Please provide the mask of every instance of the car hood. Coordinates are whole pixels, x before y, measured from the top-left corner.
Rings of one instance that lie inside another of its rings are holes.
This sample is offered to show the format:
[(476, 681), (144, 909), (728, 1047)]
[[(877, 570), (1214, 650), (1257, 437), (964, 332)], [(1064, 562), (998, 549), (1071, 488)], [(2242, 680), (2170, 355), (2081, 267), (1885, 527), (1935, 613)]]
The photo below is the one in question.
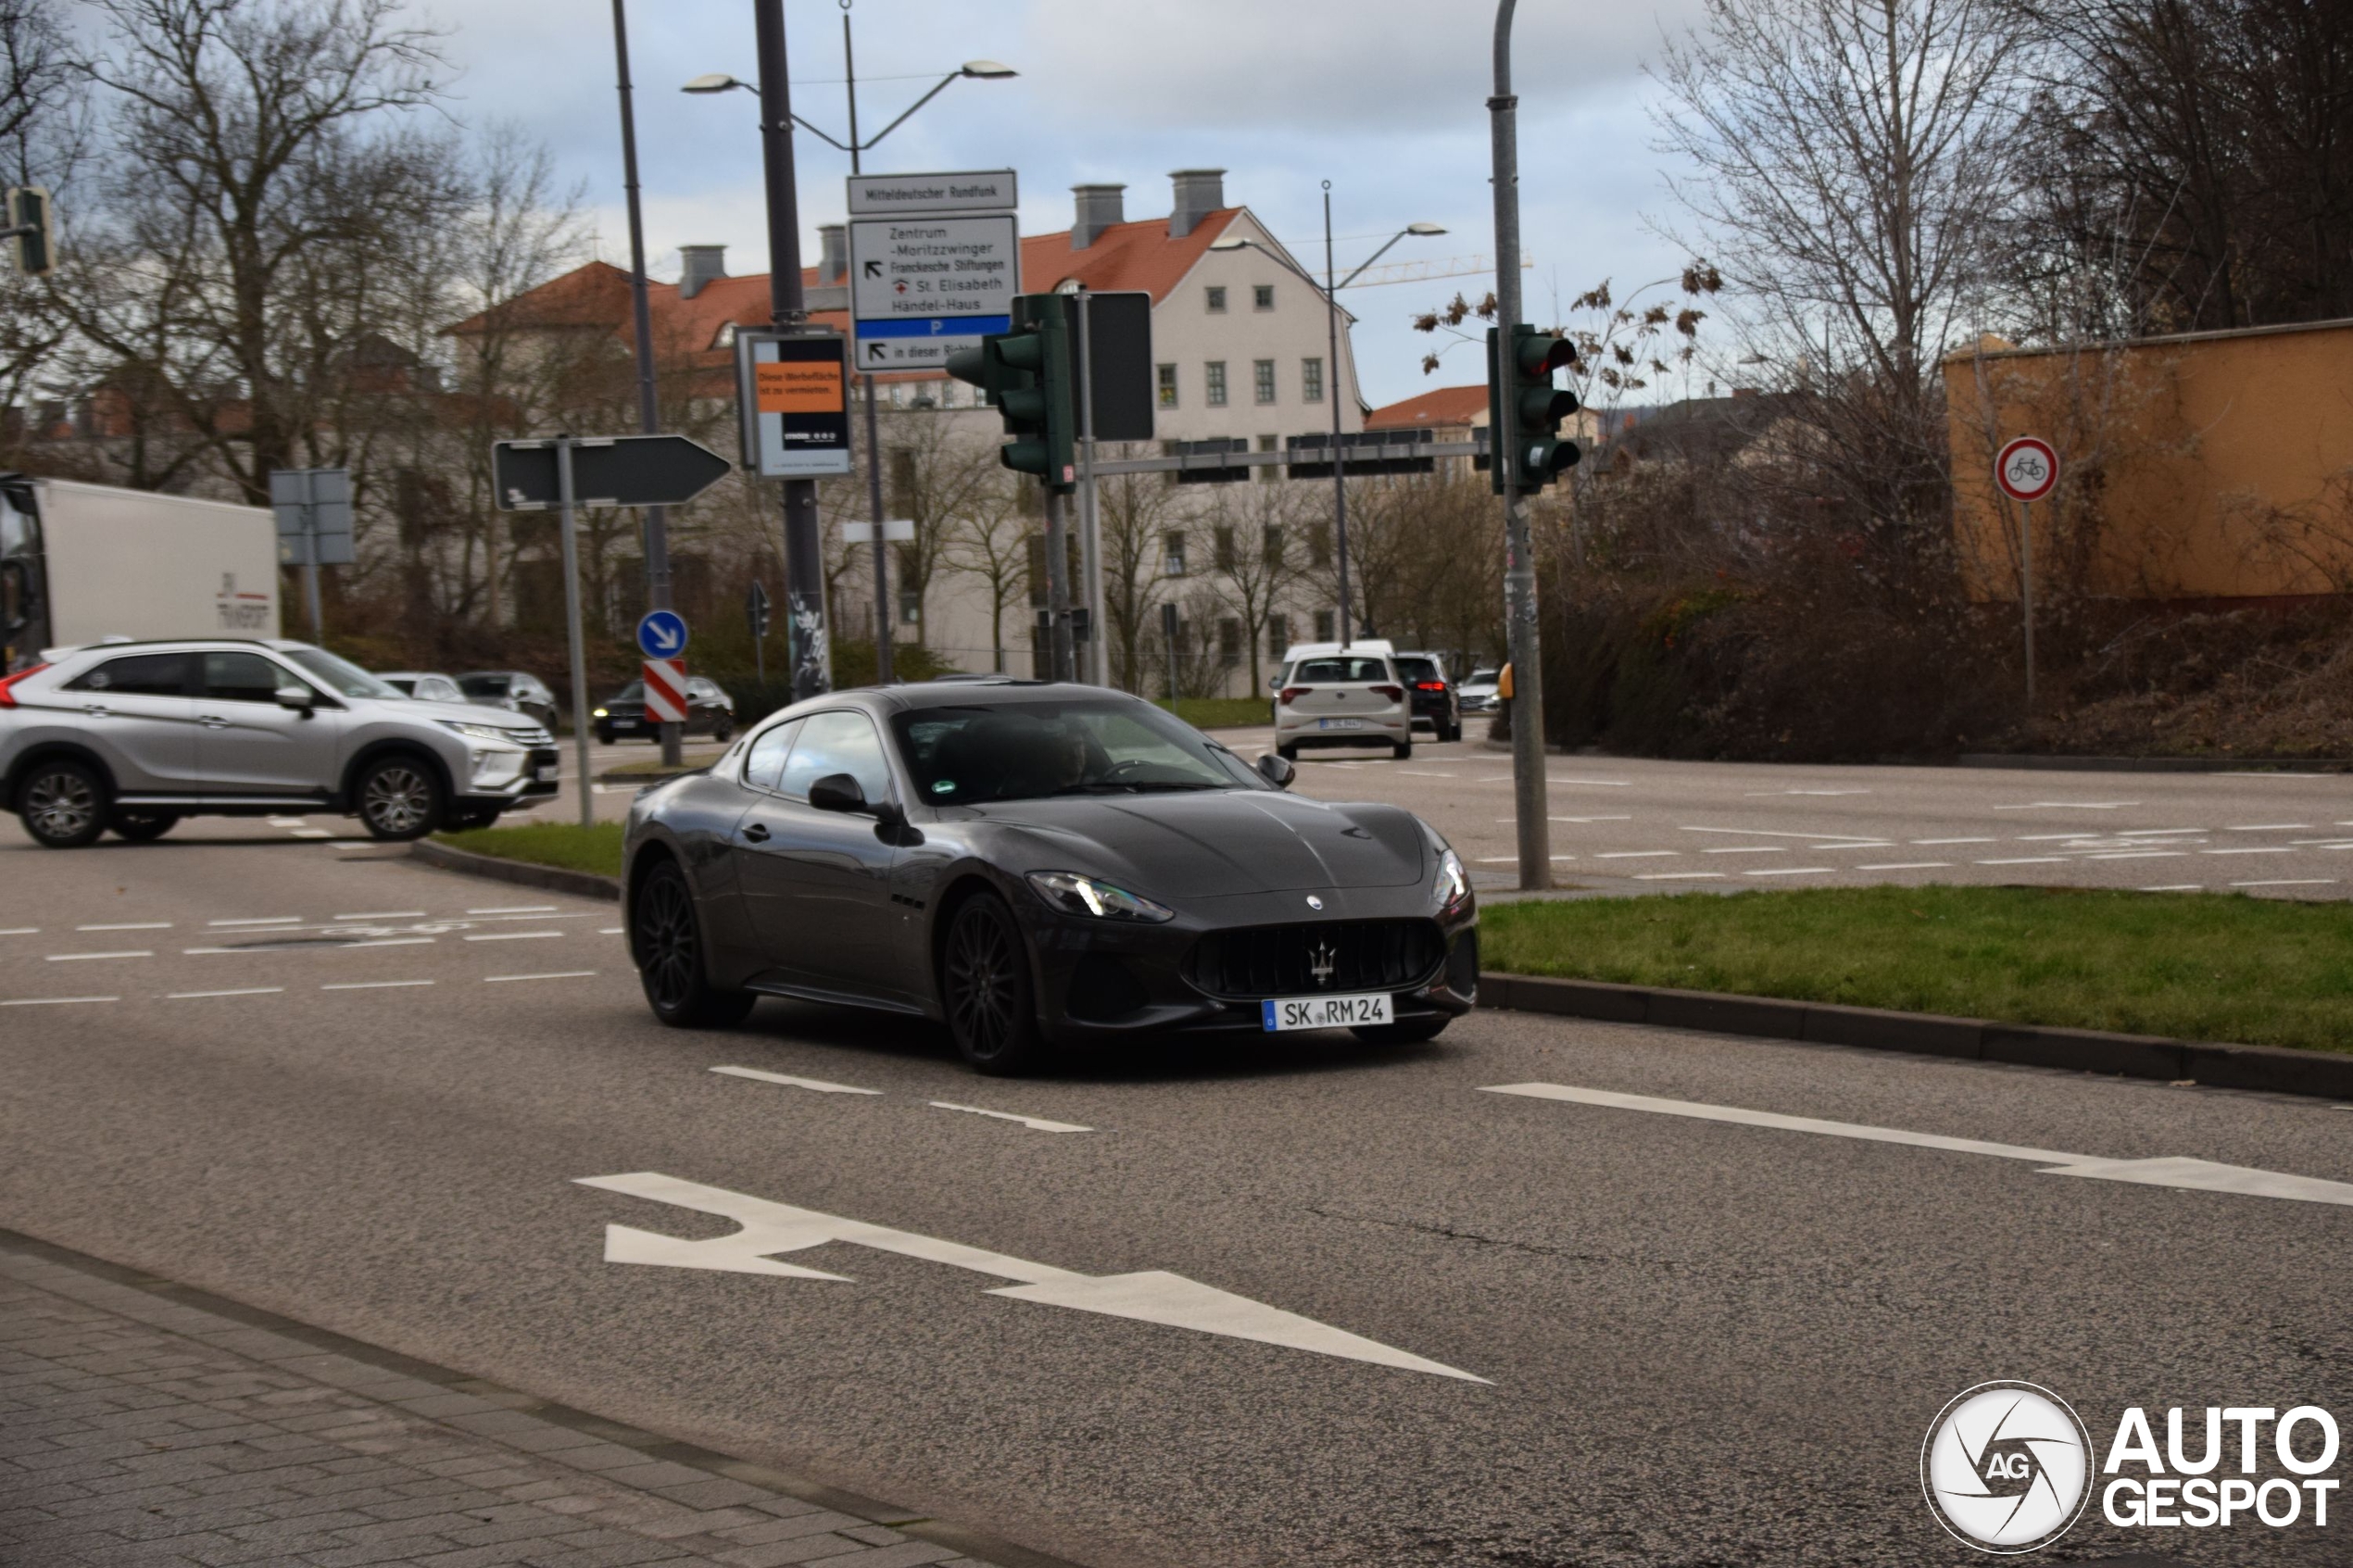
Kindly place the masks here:
[(371, 698), (399, 717), (491, 726), (520, 733), (538, 731), (541, 727), (535, 718), (509, 709), (474, 703), (416, 699)]
[(1409, 885), (1431, 874), (1427, 832), (1416, 818), (1399, 808), (1375, 804), (1331, 804), (1270, 791), (1240, 790), (1201, 793), (1092, 797), (1009, 802), (966, 808), (975, 818), (1019, 830), (1034, 846), (1032, 870), (1065, 869), (1099, 874), (1161, 900), (1263, 892)]

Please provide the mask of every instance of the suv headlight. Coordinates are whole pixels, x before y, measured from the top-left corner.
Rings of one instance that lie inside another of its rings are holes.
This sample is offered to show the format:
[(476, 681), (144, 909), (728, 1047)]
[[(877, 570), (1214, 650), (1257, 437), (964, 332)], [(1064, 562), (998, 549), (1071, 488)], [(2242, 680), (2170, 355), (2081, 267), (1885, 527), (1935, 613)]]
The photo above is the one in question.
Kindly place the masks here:
[(1471, 890), (1464, 866), (1456, 852), (1450, 847), (1441, 849), (1438, 871), (1433, 888), (1433, 899), (1441, 912), (1452, 911), (1469, 897)]
[(444, 720), (442, 723), (447, 727), (471, 739), (502, 745), (521, 746), (514, 731), (500, 726)]
[(1174, 911), (1141, 897), (1085, 875), (1063, 872), (1029, 872), (1027, 882), (1049, 904), (1063, 913), (1101, 919), (1163, 922), (1174, 919)]

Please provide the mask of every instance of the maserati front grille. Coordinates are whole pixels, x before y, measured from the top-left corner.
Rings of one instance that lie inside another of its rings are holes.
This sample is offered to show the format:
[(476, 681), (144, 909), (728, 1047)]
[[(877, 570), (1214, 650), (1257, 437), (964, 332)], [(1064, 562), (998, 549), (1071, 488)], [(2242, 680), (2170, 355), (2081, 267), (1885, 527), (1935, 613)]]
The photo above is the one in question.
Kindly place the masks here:
[(1445, 957), (1438, 926), (1426, 919), (1360, 922), (1335, 922), (1250, 928), (1208, 934), (1196, 944), (1189, 960), (1188, 975), (1202, 990), (1220, 997), (1245, 998), (1412, 988), (1428, 980)]

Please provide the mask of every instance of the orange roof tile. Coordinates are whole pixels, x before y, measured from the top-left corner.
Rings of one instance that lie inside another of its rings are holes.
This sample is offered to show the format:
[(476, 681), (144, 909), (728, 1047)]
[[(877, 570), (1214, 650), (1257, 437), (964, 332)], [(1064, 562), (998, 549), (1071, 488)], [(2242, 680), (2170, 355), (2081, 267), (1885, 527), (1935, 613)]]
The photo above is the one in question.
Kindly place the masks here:
[(1370, 411), (1365, 418), (1365, 430), (1475, 425), (1484, 422), (1487, 412), (1487, 386), (1480, 384), (1437, 388)]

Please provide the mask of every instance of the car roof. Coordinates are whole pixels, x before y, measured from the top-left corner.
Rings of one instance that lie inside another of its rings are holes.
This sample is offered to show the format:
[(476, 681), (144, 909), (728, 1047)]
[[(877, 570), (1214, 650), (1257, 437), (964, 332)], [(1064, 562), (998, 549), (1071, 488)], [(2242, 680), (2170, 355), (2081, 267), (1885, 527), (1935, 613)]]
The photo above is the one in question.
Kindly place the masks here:
[(308, 651), (313, 645), (287, 639), (241, 638), (228, 635), (167, 638), (107, 637), (88, 644), (54, 646), (41, 650), (43, 661), (53, 663), (85, 655), (109, 655), (144, 650), (201, 651), (208, 648), (262, 648), (276, 652)]

